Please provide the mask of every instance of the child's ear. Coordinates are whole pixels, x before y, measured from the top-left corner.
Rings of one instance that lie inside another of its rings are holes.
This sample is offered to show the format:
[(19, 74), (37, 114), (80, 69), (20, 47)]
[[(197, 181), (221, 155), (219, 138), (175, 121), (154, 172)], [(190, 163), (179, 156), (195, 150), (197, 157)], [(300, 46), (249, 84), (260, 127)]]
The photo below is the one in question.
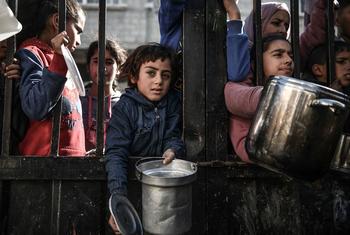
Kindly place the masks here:
[(325, 66), (323, 65), (318, 64), (314, 64), (312, 67), (312, 71), (313, 75), (318, 77), (323, 76), (324, 76), (326, 72), (325, 70)]
[(54, 13), (50, 18), (50, 24), (58, 33), (59, 25), (59, 17), (58, 13)]
[(130, 80), (132, 84), (136, 84), (137, 83), (137, 79), (135, 77), (131, 77), (131, 79)]

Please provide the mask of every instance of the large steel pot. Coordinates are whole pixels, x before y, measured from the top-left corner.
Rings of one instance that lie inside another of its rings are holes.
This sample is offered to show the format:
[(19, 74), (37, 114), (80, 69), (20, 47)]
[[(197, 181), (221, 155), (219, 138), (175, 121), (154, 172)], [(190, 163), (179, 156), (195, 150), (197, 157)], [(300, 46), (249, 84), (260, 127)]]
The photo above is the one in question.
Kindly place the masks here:
[(189, 231), (192, 225), (192, 183), (196, 178), (197, 166), (196, 164), (188, 161), (177, 159), (173, 160), (170, 164), (166, 165), (162, 164), (163, 158), (145, 158), (140, 160), (136, 164), (136, 176), (142, 183), (142, 222), (145, 230), (149, 233), (162, 235), (179, 234), (183, 234)]
[(343, 128), (346, 119), (349, 113), (349, 96), (329, 88), (304, 81), (287, 77), (280, 76), (271, 78), (264, 87), (258, 109), (246, 140), (246, 148), (251, 160), (258, 164), (271, 170), (283, 173), (293, 177), (308, 180), (314, 180), (321, 177), (329, 168), (335, 149)]

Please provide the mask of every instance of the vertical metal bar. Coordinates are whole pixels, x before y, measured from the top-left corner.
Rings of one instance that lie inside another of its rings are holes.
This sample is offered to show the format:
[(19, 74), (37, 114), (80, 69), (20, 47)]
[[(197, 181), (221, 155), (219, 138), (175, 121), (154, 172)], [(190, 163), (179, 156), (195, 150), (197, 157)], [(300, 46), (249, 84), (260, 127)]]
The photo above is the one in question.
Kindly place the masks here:
[[(56, 235), (60, 234), (60, 212), (61, 196), (61, 192), (62, 180), (52, 180), (51, 199), (51, 224), (50, 229), (51, 227), (50, 235)], [(53, 123), (51, 147), (51, 155), (55, 156), (59, 156), (59, 150), (60, 128), (61, 116), (62, 102), (62, 98), (60, 98), (54, 110), (53, 119)], [(58, 0), (59, 25), (59, 32), (65, 31), (66, 26), (66, 0)]]
[(206, 109), (205, 84), (205, 36), (205, 0), (189, 0), (184, 13), (183, 34), (183, 74), (184, 78), (183, 91), (184, 92), (183, 97), (184, 138), (187, 149), (187, 159), (193, 161), (198, 161), (201, 157), (205, 156), (206, 130), (205, 107)]
[[(13, 81), (9, 79), (5, 79), (4, 83), (4, 95), (3, 118), (2, 123), (3, 121), (2, 132), (1, 155), (4, 156), (9, 156), (10, 152), (10, 148), (11, 126), (12, 95), (13, 85)], [(14, 36), (8, 39), (7, 40), (7, 44), (8, 48), (7, 53), (7, 59), (6, 63), (8, 64), (12, 62), (14, 53), (15, 53), (16, 47), (16, 37), (14, 34)], [(9, 6), (15, 15), (17, 15), (18, 6), (18, 2), (17, 0), (13, 0), (8, 3)]]
[(299, 78), (300, 78), (300, 58), (299, 39), (299, 1), (295, 0), (290, 0), (291, 12), (291, 24), (292, 44), (293, 53), (294, 67), (294, 77)]
[(61, 195), (62, 181), (60, 180), (52, 180), (51, 197), (51, 218), (50, 231), (50, 235), (57, 235), (61, 233), (59, 233), (60, 227), (60, 213), (61, 199)]
[(328, 54), (327, 61), (327, 85), (330, 86), (335, 79), (335, 63), (334, 42), (334, 37), (335, 33), (334, 28), (334, 19), (333, 4), (333, 0), (328, 0), (327, 3), (326, 18), (327, 26), (326, 24), (327, 34), (327, 56)]
[(227, 81), (226, 62), (225, 53), (222, 52), (225, 45), (227, 29), (226, 23), (227, 15), (219, 2), (210, 0), (206, 0), (206, 16), (205, 31), (206, 35), (205, 42), (205, 49), (206, 89), (206, 110), (205, 108), (206, 116), (206, 160), (226, 160), (227, 156), (227, 131), (229, 128), (226, 121), (227, 119), (227, 110), (224, 104), (224, 88)]
[(253, 2), (254, 22), (254, 35), (255, 55), (255, 72), (256, 84), (259, 85), (263, 85), (264, 83), (263, 69), (262, 50), (262, 39), (261, 18), (261, 0), (254, 0)]
[(99, 28), (98, 51), (99, 55), (98, 76), (98, 100), (97, 105), (98, 103), (97, 110), (97, 143), (96, 156), (102, 156), (103, 152), (104, 142), (104, 117), (105, 111), (104, 113), (105, 105), (104, 85), (105, 77), (105, 46), (106, 42), (105, 33), (106, 11), (106, 0), (101, 0), (99, 3)]
[[(60, 98), (55, 107), (53, 113), (52, 135), (51, 142), (51, 155), (54, 156), (58, 156), (59, 154), (59, 149), (60, 129), (61, 116), (62, 102), (62, 98)], [(66, 22), (66, 1), (64, 0), (58, 0), (59, 12), (59, 32), (61, 32), (65, 30)]]

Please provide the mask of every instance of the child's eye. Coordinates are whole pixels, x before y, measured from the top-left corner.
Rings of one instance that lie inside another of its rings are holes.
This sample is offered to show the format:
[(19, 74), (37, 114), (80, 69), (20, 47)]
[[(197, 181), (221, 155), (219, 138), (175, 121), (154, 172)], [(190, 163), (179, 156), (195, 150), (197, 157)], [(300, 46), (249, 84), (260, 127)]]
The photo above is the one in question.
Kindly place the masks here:
[(148, 72), (146, 73), (152, 77), (154, 77), (156, 74), (156, 72), (152, 70), (148, 70), (150, 71), (146, 71)]
[(270, 23), (275, 26), (279, 26), (279, 22), (275, 21)]
[(167, 80), (171, 78), (171, 74), (169, 73), (164, 73), (163, 75), (162, 73), (162, 78), (165, 80)]
[(116, 62), (113, 60), (106, 60), (105, 63), (107, 65), (112, 65)]
[(339, 64), (344, 64), (345, 62), (345, 60), (336, 60), (336, 63)]
[(272, 55), (274, 56), (272, 57), (281, 58), (282, 56), (282, 54), (280, 53), (276, 53)]

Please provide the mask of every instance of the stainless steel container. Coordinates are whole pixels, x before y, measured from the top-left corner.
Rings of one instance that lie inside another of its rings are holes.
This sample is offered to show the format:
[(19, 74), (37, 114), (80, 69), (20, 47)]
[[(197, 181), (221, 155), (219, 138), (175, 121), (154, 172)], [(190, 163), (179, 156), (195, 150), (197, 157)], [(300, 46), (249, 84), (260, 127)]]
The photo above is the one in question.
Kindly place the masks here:
[(339, 140), (337, 147), (335, 151), (334, 157), (331, 164), (331, 169), (337, 171), (348, 174), (350, 174), (350, 135), (348, 134), (342, 134)]
[(348, 96), (329, 88), (300, 80), (286, 77), (273, 77), (266, 85), (263, 90), (258, 110), (251, 126), (246, 142), (246, 148), (251, 160), (260, 165), (269, 169), (286, 174), (293, 177), (309, 180), (314, 180), (320, 177), (328, 170), (339, 138), (346, 119), (349, 113), (349, 100)]
[(136, 176), (142, 183), (142, 222), (144, 230), (152, 234), (182, 234), (189, 231), (192, 225), (192, 187), (191, 183), (196, 179), (197, 165), (191, 162), (177, 159), (173, 160), (170, 164), (164, 165), (161, 158), (146, 158), (136, 162)]

